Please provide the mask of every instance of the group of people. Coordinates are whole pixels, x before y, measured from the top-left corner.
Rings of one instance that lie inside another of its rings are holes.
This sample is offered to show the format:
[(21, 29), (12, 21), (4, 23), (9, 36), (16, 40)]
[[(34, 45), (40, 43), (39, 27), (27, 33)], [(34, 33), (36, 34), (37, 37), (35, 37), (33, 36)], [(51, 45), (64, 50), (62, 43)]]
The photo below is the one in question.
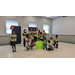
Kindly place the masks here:
[[(24, 48), (25, 46), (27, 50), (32, 49), (36, 46), (36, 41), (43, 41), (43, 49), (50, 50), (54, 50), (55, 47), (58, 48), (58, 41), (59, 43), (58, 35), (56, 35), (54, 41), (51, 36), (50, 39), (51, 40), (47, 40), (46, 36), (47, 34), (44, 29), (42, 33), (40, 30), (37, 32), (36, 31), (34, 28), (33, 32), (31, 28), (30, 31), (27, 33), (25, 29), (22, 35), (23, 35), (23, 37), (24, 43), (23, 41)], [(28, 33), (28, 37), (27, 35)]]
[[(32, 29), (30, 29), (29, 32), (28, 31), (27, 33), (25, 28), (22, 34), (23, 38), (23, 42), (24, 48), (25, 46), (27, 50), (32, 49), (36, 46), (36, 41), (43, 41), (43, 49), (45, 49), (51, 51), (49, 50), (54, 50), (55, 47), (58, 48), (58, 41), (59, 43), (58, 35), (56, 35), (54, 41), (51, 36), (50, 39), (51, 40), (47, 40), (46, 36), (47, 34), (44, 29), (42, 33), (40, 30), (39, 30), (37, 33), (35, 28), (32, 32)], [(13, 31), (11, 37), (10, 35), (11, 39), (10, 44), (12, 47), (12, 52), (16, 52), (16, 47), (17, 35), (16, 36), (15, 31)]]

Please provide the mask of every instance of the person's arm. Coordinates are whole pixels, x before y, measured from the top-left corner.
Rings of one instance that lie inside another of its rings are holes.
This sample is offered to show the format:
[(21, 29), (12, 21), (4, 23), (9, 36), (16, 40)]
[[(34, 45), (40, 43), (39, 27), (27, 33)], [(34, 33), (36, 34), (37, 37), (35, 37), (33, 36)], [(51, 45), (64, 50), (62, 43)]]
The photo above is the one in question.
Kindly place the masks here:
[(10, 38), (13, 39), (15, 38), (11, 35)]
[(17, 38), (17, 34), (16, 36), (13, 38)]

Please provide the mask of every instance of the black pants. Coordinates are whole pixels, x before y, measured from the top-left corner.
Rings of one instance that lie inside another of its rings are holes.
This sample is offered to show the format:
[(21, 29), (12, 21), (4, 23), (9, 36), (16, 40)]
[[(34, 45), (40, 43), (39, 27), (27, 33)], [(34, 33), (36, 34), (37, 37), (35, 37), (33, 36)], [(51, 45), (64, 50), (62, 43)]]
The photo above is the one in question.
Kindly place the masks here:
[(26, 43), (25, 39), (23, 39), (23, 44), (25, 48)]
[(37, 37), (35, 35), (34, 37), (35, 43), (37, 41)]
[(43, 41), (43, 39), (40, 40)]
[(56, 44), (56, 48), (58, 48), (58, 44)]
[(58, 48), (58, 44), (54, 43), (53, 45), (55, 48), (55, 44), (57, 49)]

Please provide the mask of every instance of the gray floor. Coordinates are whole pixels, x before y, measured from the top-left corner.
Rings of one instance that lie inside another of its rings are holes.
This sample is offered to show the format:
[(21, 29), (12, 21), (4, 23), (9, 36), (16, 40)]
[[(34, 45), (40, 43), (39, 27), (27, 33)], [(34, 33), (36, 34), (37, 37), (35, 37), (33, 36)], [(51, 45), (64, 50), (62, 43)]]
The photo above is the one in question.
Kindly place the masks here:
[(54, 51), (40, 50), (35, 50), (37, 49), (26, 51), (26, 50), (23, 46), (22, 44), (17, 45), (17, 52), (13, 53), (12, 52), (11, 46), (9, 45), (4, 46), (0, 46), (0, 58), (75, 58), (75, 44), (72, 44), (59, 42), (59, 48), (58, 49), (54, 49)]

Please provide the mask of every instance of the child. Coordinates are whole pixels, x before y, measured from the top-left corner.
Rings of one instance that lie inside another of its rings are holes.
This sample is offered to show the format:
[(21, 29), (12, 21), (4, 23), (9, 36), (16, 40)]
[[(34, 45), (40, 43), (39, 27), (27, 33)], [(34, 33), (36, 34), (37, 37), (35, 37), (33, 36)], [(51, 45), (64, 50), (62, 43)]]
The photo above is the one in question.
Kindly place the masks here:
[(47, 45), (47, 40), (48, 39), (44, 38), (43, 45), (43, 49), (45, 49)]
[(56, 48), (58, 48), (58, 41), (59, 43), (58, 35), (56, 35), (56, 38), (54, 40), (54, 48), (56, 44)]
[(48, 41), (47, 50), (53, 50), (53, 46), (50, 41)]
[(41, 31), (40, 36), (41, 41), (43, 41), (43, 36)]
[(54, 42), (54, 40), (53, 42), (52, 37), (50, 37), (50, 41), (53, 46)]
[(12, 46), (12, 52), (16, 52), (16, 47), (17, 35), (16, 36), (15, 31), (13, 31), (11, 37), (10, 35), (11, 39), (10, 45)]

